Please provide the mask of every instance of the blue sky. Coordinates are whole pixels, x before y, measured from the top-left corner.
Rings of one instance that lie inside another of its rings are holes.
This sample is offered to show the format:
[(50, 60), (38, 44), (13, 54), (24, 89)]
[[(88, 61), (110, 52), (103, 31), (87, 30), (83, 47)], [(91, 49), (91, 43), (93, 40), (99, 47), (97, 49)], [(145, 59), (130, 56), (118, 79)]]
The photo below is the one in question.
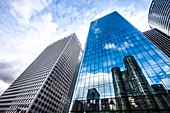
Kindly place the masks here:
[(0, 16), (1, 14), (0, 23), (0, 52), (1, 50), (0, 59), (0, 94), (7, 89), (8, 86), (21, 74), (40, 53), (51, 43), (68, 35), (75, 32), (79, 39), (83, 47), (84, 47), (88, 32), (90, 22), (114, 11), (117, 11), (131, 23), (141, 31), (145, 31), (149, 29), (148, 23), (147, 21), (148, 11), (151, 0), (0, 0)]

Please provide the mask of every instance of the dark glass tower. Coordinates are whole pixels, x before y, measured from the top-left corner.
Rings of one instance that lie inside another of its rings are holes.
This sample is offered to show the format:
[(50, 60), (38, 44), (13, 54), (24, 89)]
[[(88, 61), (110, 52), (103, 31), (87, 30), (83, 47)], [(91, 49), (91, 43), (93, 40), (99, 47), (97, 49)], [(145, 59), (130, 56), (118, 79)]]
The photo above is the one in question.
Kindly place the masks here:
[(150, 6), (148, 17), (148, 21), (151, 28), (156, 28), (160, 31), (169, 36), (170, 36), (170, 0), (152, 0), (152, 2)]
[(81, 46), (75, 34), (72, 34), (60, 40), (55, 42), (47, 47), (35, 60), (13, 83), (10, 86), (0, 97), (0, 113), (68, 113), (69, 108), (74, 88), (78, 73), (81, 57), (82, 51)]
[(141, 111), (146, 110), (157, 110), (158, 108), (157, 102), (156, 101), (152, 94), (153, 93), (153, 89), (152, 88), (147, 81), (136, 61), (133, 56), (126, 56), (124, 59), (126, 70), (122, 71), (121, 72), (119, 67), (116, 67), (112, 68), (112, 72), (113, 82), (115, 93), (116, 106), (116, 110), (123, 111), (128, 111), (132, 112), (136, 110)]
[(170, 58), (170, 38), (167, 38), (169, 37), (165, 35), (158, 30), (156, 29), (151, 29), (153, 30), (149, 30), (144, 32), (143, 33), (147, 39), (148, 39), (161, 50)]
[[(169, 82), (170, 72), (170, 59), (165, 55), (156, 47), (139, 31), (133, 26), (125, 19), (121, 15), (116, 12), (107, 15), (103, 17), (92, 22), (91, 23), (87, 39), (83, 58), (79, 72), (79, 74), (74, 93), (70, 110), (73, 113), (79, 112), (82, 113), (88, 113), (86, 112), (96, 113), (100, 112), (104, 113), (114, 111), (116, 111), (116, 105), (115, 96), (112, 78), (111, 69), (114, 67), (119, 67), (121, 71), (125, 70), (125, 66), (123, 62), (124, 57), (129, 55), (134, 56), (147, 81), (148, 81), (149, 85), (154, 84), (163, 84), (166, 89), (170, 88)], [(87, 97), (89, 89), (93, 89), (94, 87), (100, 95), (99, 99), (94, 98), (89, 101)], [(83, 109), (76, 109), (72, 110), (72, 106), (76, 105)], [(89, 109), (89, 102), (94, 105)]]
[(151, 85), (151, 86), (157, 95), (158, 94), (167, 93), (167, 91), (162, 84), (153, 84), (155, 85)]

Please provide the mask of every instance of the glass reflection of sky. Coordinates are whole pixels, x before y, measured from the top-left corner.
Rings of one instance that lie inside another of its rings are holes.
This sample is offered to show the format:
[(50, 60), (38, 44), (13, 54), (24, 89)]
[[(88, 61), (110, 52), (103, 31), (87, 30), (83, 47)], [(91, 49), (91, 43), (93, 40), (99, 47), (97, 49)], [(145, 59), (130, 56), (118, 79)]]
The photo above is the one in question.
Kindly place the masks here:
[(135, 28), (121, 16), (116, 12), (114, 12), (104, 17), (92, 22), (90, 28), (86, 44), (83, 61), (79, 73), (79, 75), (73, 98), (73, 99), (85, 100), (87, 96), (88, 89), (95, 88), (100, 94), (100, 98), (110, 98), (114, 97), (114, 92), (111, 73), (111, 67), (120, 67), (121, 70), (125, 70), (123, 59), (125, 56), (130, 55), (134, 56), (142, 70), (146, 78), (150, 84), (155, 84), (162, 83), (166, 88), (170, 88), (170, 79), (169, 81), (170, 73), (170, 59), (166, 56), (156, 47), (149, 41)]

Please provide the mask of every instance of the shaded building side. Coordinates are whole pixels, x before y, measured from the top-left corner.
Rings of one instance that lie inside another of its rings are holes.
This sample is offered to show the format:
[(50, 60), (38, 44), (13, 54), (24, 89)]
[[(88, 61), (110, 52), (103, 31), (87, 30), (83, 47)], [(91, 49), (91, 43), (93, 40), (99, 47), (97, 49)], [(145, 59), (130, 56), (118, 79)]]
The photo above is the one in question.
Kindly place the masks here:
[(167, 38), (169, 37), (165, 35), (156, 29), (151, 29), (153, 30), (149, 30), (144, 32), (143, 33), (147, 39), (148, 39), (161, 50), (169, 57), (170, 57), (170, 38)]

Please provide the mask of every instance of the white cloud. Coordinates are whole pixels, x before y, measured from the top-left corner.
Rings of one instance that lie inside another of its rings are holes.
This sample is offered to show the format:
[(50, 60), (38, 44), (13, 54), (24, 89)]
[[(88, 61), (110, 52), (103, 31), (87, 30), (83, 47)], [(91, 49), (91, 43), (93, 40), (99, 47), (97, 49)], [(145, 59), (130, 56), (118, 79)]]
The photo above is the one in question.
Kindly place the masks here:
[(124, 43), (119, 46), (121, 47), (118, 47), (118, 51), (122, 51), (126, 49), (127, 48), (129, 48), (129, 43), (128, 42), (124, 42)]
[[(150, 29), (149, 27), (148, 20), (148, 8), (147, 10), (142, 7), (144, 6), (137, 4), (140, 6), (138, 7), (133, 1), (130, 5), (126, 6), (124, 6), (114, 5), (118, 3), (117, 1), (112, 1), (105, 4), (105, 7), (102, 7), (99, 9), (95, 7), (91, 10), (93, 10), (93, 14), (91, 12), (91, 15), (95, 14), (96, 15), (94, 15), (92, 20), (95, 20), (106, 15), (107, 14), (114, 12), (112, 11), (117, 11), (119, 13), (133, 25), (138, 29), (143, 32), (144, 31), (146, 31)], [(111, 6), (112, 4), (112, 8)]]
[(11, 0), (13, 1), (9, 1), (11, 2), (11, 6), (12, 6), (10, 13), (11, 11), (11, 13), (18, 21), (19, 22), (22, 24), (27, 25), (29, 25), (29, 19), (30, 19), (32, 15), (36, 13), (36, 11), (39, 11), (43, 9), (43, 8), (48, 6), (52, 1), (53, 0)]
[(57, 27), (58, 29), (58, 25), (55, 23), (51, 21), (53, 20), (51, 14), (52, 13), (46, 13), (48, 14), (43, 14), (37, 21), (33, 21), (31, 24), (31, 26), (35, 28), (39, 33), (39, 35), (45, 37), (50, 37), (54, 32), (55, 34)]
[(124, 43), (119, 46), (121, 47), (116, 48), (119, 50), (117, 51), (122, 51), (130, 47), (132, 47), (135, 45), (131, 44), (127, 43), (129, 42), (124, 42)]
[(115, 44), (110, 44), (112, 43), (105, 44), (105, 47), (103, 48), (108, 49), (117, 49), (118, 51), (122, 51), (130, 47), (132, 47), (135, 45), (131, 44), (127, 43), (129, 42), (125, 42), (123, 43), (118, 47), (117, 48)]
[(95, 28), (94, 30), (94, 34), (99, 34), (101, 32), (100, 28)]
[(0, 96), (9, 86), (10, 85), (6, 83), (0, 80)]
[[(86, 73), (86, 75), (82, 76), (81, 75), (79, 79), (82, 79), (82, 81), (78, 83), (78, 87), (84, 87), (84, 85), (89, 86), (90, 86), (90, 84), (96, 84), (97, 86), (98, 83), (102, 84), (104, 82), (106, 84), (110, 82), (112, 82), (112, 75), (107, 73), (95, 73), (97, 74), (90, 73)], [(85, 84), (85, 80), (88, 81), (90, 81), (90, 83), (88, 84)]]
[(108, 43), (107, 45), (106, 43), (104, 48), (107, 49), (115, 49), (116, 48), (115, 44)]
[(148, 20), (147, 16), (148, 18), (148, 10), (145, 10), (141, 7), (137, 7), (135, 3), (130, 3), (132, 4), (127, 7), (122, 7), (119, 9), (118, 10), (119, 13), (123, 16), (133, 25), (141, 31), (143, 32), (148, 30), (150, 29), (149, 26), (147, 19)]

